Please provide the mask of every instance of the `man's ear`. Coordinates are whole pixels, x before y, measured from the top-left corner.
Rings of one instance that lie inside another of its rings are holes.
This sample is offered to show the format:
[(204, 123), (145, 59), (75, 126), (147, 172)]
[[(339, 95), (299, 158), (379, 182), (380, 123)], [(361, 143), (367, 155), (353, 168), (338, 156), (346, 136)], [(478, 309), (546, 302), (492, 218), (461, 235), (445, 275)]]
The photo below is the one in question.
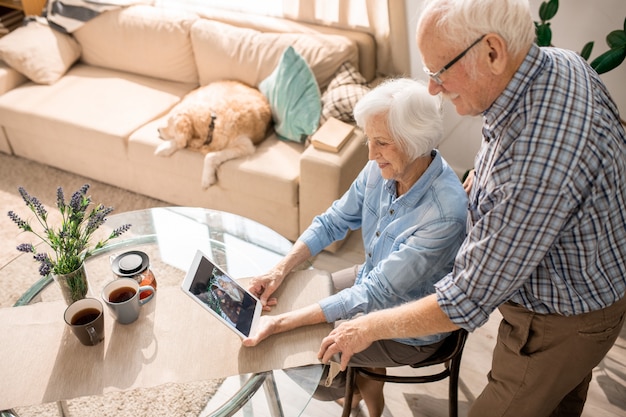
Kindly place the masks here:
[(502, 74), (505, 70), (510, 57), (505, 40), (500, 35), (493, 33), (488, 33), (485, 38), (485, 42), (489, 49), (488, 56), (488, 64), (493, 74), (498, 75)]

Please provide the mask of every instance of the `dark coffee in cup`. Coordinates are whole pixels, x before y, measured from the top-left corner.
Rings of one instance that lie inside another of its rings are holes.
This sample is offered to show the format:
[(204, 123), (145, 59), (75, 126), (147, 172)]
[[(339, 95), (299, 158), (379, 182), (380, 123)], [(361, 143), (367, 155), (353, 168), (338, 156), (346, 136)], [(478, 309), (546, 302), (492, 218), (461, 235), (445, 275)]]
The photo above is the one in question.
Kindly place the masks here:
[(134, 288), (128, 287), (120, 287), (110, 292), (109, 297), (109, 301), (112, 303), (121, 303), (129, 300), (135, 295), (136, 291)]
[(93, 308), (87, 308), (78, 312), (72, 317), (71, 322), (72, 325), (84, 325), (93, 321), (97, 319), (100, 314), (100, 310)]
[(103, 306), (97, 299), (89, 298), (83, 298), (69, 305), (64, 312), (64, 320), (82, 344), (88, 346), (92, 346), (97, 345), (104, 340), (105, 335), (104, 322)]

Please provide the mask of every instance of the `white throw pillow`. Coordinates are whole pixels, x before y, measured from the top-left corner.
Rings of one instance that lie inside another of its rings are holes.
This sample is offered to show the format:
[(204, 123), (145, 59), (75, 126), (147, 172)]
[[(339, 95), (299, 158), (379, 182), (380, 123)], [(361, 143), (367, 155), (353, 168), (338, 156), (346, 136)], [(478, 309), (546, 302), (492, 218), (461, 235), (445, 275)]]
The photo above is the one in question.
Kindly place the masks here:
[(0, 39), (0, 58), (8, 65), (34, 82), (41, 84), (52, 84), (62, 77), (73, 64), (80, 57), (81, 49), (77, 42), (69, 35), (61, 33), (52, 29), (45, 23), (36, 20), (14, 30)]

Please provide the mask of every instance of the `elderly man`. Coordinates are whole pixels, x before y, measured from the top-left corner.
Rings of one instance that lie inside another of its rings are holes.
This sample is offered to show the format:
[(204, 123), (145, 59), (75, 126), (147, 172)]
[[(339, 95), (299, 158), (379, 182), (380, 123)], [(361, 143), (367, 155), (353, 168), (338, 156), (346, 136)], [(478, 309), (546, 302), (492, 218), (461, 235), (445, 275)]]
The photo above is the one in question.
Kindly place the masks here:
[(600, 362), (616, 340), (624, 321), (626, 306), (626, 139), (615, 104), (597, 74), (574, 52), (553, 48), (539, 48), (533, 43), (534, 28), (527, 0), (427, 0), (417, 26), (417, 41), (429, 79), (429, 91), (449, 99), (461, 115), (483, 115), (483, 143), (475, 161), (475, 173), (469, 197), (469, 233), (456, 257), (453, 271), (435, 284), (437, 293), (403, 306), (374, 313), (341, 324), (323, 341), (319, 356), (324, 362), (340, 351), (344, 367), (352, 355), (377, 340), (402, 337), (420, 337), (461, 327), (471, 331), (484, 324), (497, 307), (503, 315), (487, 386), (471, 407), (470, 416), (574, 416), (582, 413), (592, 369)]

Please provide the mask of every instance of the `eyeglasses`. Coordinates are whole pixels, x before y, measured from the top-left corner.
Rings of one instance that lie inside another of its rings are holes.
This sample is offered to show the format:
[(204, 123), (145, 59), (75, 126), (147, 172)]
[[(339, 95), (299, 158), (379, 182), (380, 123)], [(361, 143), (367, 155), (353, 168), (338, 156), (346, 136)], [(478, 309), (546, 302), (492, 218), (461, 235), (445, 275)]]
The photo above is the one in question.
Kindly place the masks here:
[(468, 53), (470, 49), (479, 43), (486, 35), (486, 34), (480, 37), (476, 40), (467, 48), (454, 58), (450, 62), (444, 66), (438, 71), (435, 73), (430, 72), (429, 68), (423, 67), (424, 71), (433, 81), (439, 85), (443, 85), (443, 81), (440, 78), (441, 74), (445, 72)]

